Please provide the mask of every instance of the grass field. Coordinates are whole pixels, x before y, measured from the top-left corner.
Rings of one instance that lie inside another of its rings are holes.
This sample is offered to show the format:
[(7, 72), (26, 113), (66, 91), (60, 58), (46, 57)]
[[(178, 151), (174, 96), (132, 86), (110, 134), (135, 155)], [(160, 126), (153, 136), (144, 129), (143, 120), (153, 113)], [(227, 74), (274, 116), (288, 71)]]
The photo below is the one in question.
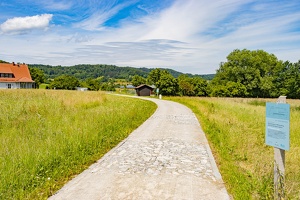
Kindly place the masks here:
[[(235, 199), (273, 199), (273, 164), (274, 154), (273, 147), (265, 145), (265, 102), (276, 102), (276, 99), (261, 99), (217, 98), (201, 98), (175, 97), (170, 99), (185, 104), (193, 110), (197, 116), (203, 129), (206, 134), (209, 141), (224, 181), (229, 192)], [(300, 199), (300, 108), (300, 100), (286, 100), (291, 106), (290, 137), (290, 150), (286, 152), (286, 175), (285, 190), (287, 199)]]
[(45, 90), (0, 90), (0, 199), (44, 199), (51, 195), (56, 191), (75, 175), (86, 169), (91, 164), (97, 160), (126, 137), (153, 113), (156, 108), (155, 104), (151, 102), (110, 95), (98, 92), (61, 91)]

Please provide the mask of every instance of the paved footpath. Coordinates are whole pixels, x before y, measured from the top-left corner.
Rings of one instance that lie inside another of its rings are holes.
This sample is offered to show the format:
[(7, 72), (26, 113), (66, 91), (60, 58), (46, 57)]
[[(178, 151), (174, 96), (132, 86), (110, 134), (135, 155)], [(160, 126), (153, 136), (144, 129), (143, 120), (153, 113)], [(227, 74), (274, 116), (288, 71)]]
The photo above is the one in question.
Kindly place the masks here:
[(68, 183), (57, 193), (48, 199), (52, 200), (122, 200), (130, 199), (143, 200), (160, 199), (184, 200), (202, 200), (223, 200), (230, 199), (228, 194), (225, 188), (205, 136), (195, 116), (191, 110), (180, 104), (168, 101), (155, 99), (149, 99), (157, 104), (158, 108), (154, 114), (144, 123), (139, 128), (132, 132), (130, 136), (109, 152), (96, 163), (92, 165), (86, 170)]

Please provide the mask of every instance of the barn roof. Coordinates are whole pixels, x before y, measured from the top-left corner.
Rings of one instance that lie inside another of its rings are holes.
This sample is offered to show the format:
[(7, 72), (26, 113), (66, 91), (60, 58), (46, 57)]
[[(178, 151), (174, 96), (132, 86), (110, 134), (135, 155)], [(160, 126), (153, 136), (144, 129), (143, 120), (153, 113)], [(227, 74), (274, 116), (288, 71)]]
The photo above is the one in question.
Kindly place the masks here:
[(135, 89), (140, 89), (146, 87), (152, 90), (154, 89), (150, 86), (145, 84), (143, 84), (141, 85), (136, 87)]
[(0, 77), (0, 82), (34, 82), (31, 77), (28, 67), (26, 64), (5, 63), (0, 63), (0, 73), (8, 74), (12, 74), (15, 76), (12, 78), (4, 77)]

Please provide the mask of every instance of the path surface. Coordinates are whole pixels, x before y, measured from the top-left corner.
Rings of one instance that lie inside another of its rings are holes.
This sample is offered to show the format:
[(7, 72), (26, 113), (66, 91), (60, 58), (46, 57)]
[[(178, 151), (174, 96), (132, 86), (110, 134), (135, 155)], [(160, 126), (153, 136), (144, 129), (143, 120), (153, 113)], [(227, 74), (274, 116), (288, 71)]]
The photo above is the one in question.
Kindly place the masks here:
[(224, 186), (220, 175), (213, 158), (205, 136), (195, 116), (190, 109), (180, 104), (173, 102), (155, 99), (149, 99), (157, 104), (158, 108), (152, 116), (126, 139), (108, 153), (96, 163), (68, 183), (57, 193), (48, 199), (53, 200), (110, 200), (125, 199), (147, 200), (154, 199), (169, 199), (176, 200), (185, 199), (189, 200), (194, 199), (217, 200), (230, 199)]

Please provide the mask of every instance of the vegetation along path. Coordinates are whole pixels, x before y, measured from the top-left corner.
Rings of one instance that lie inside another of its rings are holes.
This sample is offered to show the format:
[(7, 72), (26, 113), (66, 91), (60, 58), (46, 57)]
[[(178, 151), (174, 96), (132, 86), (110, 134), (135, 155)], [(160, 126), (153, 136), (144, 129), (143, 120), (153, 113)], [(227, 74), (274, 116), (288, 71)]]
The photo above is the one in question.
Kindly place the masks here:
[(205, 136), (194, 113), (189, 109), (181, 104), (169, 101), (154, 99), (147, 99), (156, 103), (159, 107), (152, 116), (126, 139), (108, 153), (95, 164), (72, 180), (53, 196), (49, 200), (64, 199), (162, 199), (230, 199), (216, 165)]

